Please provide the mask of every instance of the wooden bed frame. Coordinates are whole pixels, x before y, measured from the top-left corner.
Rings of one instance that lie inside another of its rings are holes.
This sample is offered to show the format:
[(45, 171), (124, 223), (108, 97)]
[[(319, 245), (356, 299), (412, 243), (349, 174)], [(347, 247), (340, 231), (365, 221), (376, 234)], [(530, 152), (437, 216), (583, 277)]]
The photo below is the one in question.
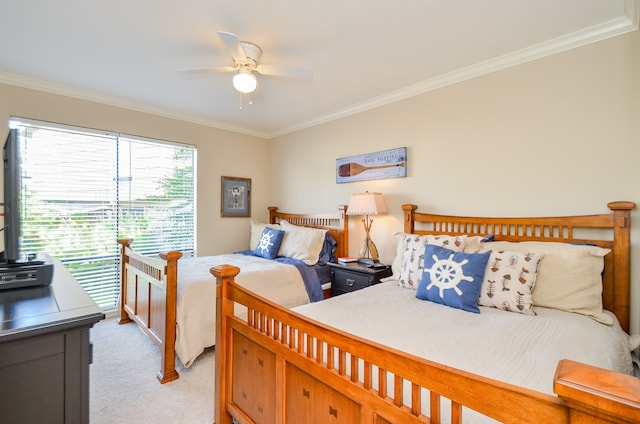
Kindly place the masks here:
[[(183, 253), (176, 251), (159, 254), (159, 259), (136, 253), (131, 247), (132, 239), (122, 239), (117, 242), (121, 244), (121, 280), (119, 310), (120, 316), (119, 325), (133, 321), (160, 347), (162, 354), (160, 369), (157, 374), (158, 381), (165, 383), (178, 379), (179, 375), (175, 368), (176, 315), (178, 263)], [(308, 215), (280, 212), (277, 207), (271, 206), (269, 210), (269, 223), (274, 224), (286, 219), (291, 224), (315, 228), (327, 229), (337, 242), (336, 257), (345, 256), (348, 249), (348, 218), (345, 212), (347, 206), (340, 206), (337, 213)], [(216, 283), (212, 277), (212, 284)]]
[[(465, 372), (383, 346), (322, 324), (279, 306), (246, 290), (233, 281), (240, 269), (227, 265), (210, 268), (217, 281), (217, 322), (215, 372), (215, 423), (295, 423), (318, 422), (367, 423), (441, 423), (440, 399), (450, 402), (453, 423), (463, 422), (463, 406), (502, 422), (523, 423), (640, 423), (640, 382), (637, 378), (566, 360), (559, 362), (554, 382), (556, 397)], [(421, 234), (438, 233), (480, 235), (495, 234), (495, 240), (524, 241), (528, 240), (593, 243), (613, 250), (605, 260), (603, 300), (606, 308), (615, 313), (624, 329), (629, 330), (630, 241), (630, 211), (636, 206), (630, 202), (613, 202), (608, 205), (612, 213), (584, 216), (531, 218), (485, 218), (442, 216), (416, 212), (416, 205), (404, 205), (404, 232)], [(606, 229), (608, 240), (578, 237), (575, 229)], [(430, 417), (423, 415), (420, 395), (424, 388), (429, 392)], [(249, 312), (246, 320), (234, 316), (235, 303), (245, 305)], [(403, 398), (402, 383), (411, 387), (411, 398)], [(503, 407), (506, 403), (518, 405), (517, 410)], [(387, 393), (392, 383), (394, 388), (393, 396)]]

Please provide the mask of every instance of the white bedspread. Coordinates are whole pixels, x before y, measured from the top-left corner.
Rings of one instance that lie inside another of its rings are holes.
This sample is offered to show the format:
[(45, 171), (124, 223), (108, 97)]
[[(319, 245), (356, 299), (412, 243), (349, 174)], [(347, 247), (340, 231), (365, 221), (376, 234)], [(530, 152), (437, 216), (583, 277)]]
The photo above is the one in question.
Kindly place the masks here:
[(261, 258), (238, 254), (226, 254), (222, 255), (180, 259), (178, 265), (177, 322), (175, 350), (177, 355), (184, 367), (189, 367), (205, 348), (215, 344), (215, 320), (216, 314), (215, 279), (208, 270), (213, 266), (227, 264), (239, 267), (241, 271), (236, 278), (237, 282), (258, 294), (288, 308), (309, 303), (309, 299), (301, 276), (296, 267)]
[(608, 327), (585, 316), (551, 309), (537, 308), (537, 317), (504, 311), (493, 308), (481, 307), (481, 315), (467, 312), (415, 298), (415, 290), (398, 287), (396, 282), (386, 282), (362, 290), (331, 298), (325, 301), (298, 307), (294, 310), (319, 321), (383, 344), (447, 365), (498, 380), (546, 393), (553, 394), (553, 378), (559, 359), (569, 359), (620, 372), (631, 373), (632, 369), (628, 337), (617, 324)]

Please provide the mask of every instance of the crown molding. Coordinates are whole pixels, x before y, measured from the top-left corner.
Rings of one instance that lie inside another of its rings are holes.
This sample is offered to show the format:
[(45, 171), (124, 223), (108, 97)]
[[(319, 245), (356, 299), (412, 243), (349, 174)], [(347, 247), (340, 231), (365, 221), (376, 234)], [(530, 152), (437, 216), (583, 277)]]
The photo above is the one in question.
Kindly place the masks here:
[(352, 115), (422, 94), (457, 83), (565, 51), (627, 33), (638, 29), (640, 20), (640, 0), (625, 0), (625, 8), (626, 16), (545, 42), (532, 46), (436, 77), (333, 112), (283, 129), (270, 134), (269, 138), (277, 137)]
[(269, 134), (242, 127), (233, 126), (191, 114), (184, 113), (180, 113), (168, 108), (164, 108), (140, 102), (130, 100), (119, 97), (93, 91), (80, 89), (65, 85), (0, 71), (0, 83), (4, 83), (15, 86), (78, 99), (136, 111), (214, 128), (261, 138), (269, 138)]

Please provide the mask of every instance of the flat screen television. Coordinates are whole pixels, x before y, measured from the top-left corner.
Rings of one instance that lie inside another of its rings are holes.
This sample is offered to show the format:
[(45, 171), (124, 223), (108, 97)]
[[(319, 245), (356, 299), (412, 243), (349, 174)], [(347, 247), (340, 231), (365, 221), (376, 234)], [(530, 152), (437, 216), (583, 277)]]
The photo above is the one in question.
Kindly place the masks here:
[(3, 231), (4, 239), (4, 251), (0, 257), (0, 262), (8, 264), (20, 263), (24, 260), (21, 253), (20, 242), (21, 231), (20, 222), (20, 187), (21, 181), (20, 158), (20, 153), (17, 129), (10, 129), (3, 150), (4, 174), (4, 227)]

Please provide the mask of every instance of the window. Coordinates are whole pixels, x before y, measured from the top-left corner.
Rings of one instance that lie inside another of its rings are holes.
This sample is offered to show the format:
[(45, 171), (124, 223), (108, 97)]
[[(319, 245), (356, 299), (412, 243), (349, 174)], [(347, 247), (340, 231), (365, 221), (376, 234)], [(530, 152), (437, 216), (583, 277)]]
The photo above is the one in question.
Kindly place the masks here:
[(21, 219), (22, 251), (26, 253), (47, 253), (60, 259), (98, 305), (104, 309), (116, 308), (119, 295), (119, 246), (116, 239), (123, 237), (133, 238), (137, 250), (149, 254), (170, 250), (180, 250), (186, 256), (193, 256), (195, 249), (195, 148), (191, 146), (39, 122), (21, 120), (18, 124), (22, 163), (22, 192)]

